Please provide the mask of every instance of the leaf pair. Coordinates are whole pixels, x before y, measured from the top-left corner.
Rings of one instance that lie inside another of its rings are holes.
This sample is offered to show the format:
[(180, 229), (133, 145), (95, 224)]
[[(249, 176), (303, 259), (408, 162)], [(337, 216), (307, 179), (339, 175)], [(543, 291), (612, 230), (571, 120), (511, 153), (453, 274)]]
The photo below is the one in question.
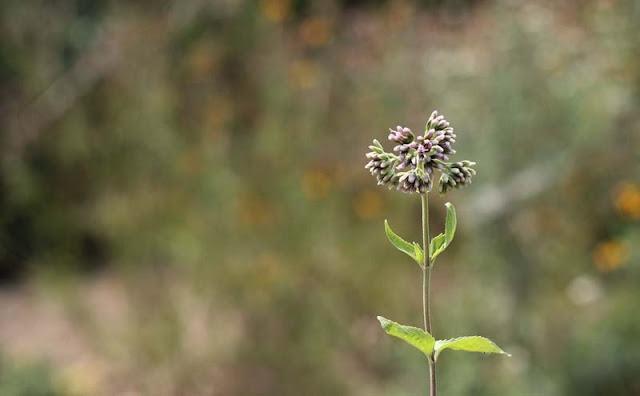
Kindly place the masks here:
[[(429, 252), (431, 263), (441, 253), (447, 248), (453, 239), (455, 233), (457, 222), (455, 208), (451, 203), (446, 203), (447, 212), (445, 224), (445, 232), (438, 235), (431, 240), (429, 246)], [(410, 243), (405, 240), (392, 231), (386, 219), (385, 221), (385, 230), (387, 237), (392, 244), (399, 250), (410, 256), (414, 260), (422, 267), (424, 264), (424, 251), (417, 242)]]
[(430, 359), (436, 360), (441, 352), (446, 349), (458, 350), (470, 352), (491, 353), (503, 354), (508, 356), (512, 356), (505, 352), (492, 341), (484, 337), (476, 336), (469, 336), (443, 340), (435, 340), (430, 334), (419, 328), (399, 324), (378, 315), (377, 318), (385, 332), (402, 340), (421, 351)]

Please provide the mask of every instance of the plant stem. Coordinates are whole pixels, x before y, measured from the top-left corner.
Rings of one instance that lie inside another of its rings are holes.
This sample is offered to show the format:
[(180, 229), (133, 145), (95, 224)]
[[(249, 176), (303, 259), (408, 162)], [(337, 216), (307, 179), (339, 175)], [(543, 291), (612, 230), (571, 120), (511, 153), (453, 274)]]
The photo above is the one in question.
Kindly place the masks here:
[[(431, 325), (430, 302), (430, 288), (431, 272), (432, 268), (429, 249), (429, 239), (430, 241), (429, 229), (428, 193), (421, 194), (422, 210), (422, 222), (423, 240), (424, 260), (422, 268), (423, 276), (423, 314), (425, 331), (433, 336)], [(434, 355), (429, 358), (430, 386), (430, 396), (436, 396), (436, 365)]]
[(422, 224), (424, 259), (422, 268), (423, 272), (423, 314), (425, 331), (429, 333), (433, 336), (431, 332), (430, 301), (430, 289), (431, 267), (431, 261), (429, 251), (429, 223), (428, 200), (428, 193), (421, 194), (422, 206)]
[(436, 396), (436, 368), (435, 361), (432, 362), (432, 364), (430, 360), (429, 368), (430, 374), (430, 395), (432, 396)]

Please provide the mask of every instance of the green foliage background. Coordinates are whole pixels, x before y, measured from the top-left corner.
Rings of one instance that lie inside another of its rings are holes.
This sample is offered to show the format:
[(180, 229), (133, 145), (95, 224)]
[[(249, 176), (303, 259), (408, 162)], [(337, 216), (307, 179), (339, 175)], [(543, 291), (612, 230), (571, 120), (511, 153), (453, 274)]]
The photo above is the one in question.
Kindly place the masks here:
[[(640, 242), (640, 9), (636, 1), (306, 1), (302, 0), (124, 1), (5, 1), (0, 6), (0, 288), (0, 350), (20, 362), (26, 353), (16, 346), (37, 327), (45, 334), (59, 334), (51, 315), (65, 319), (66, 338), (43, 337), (27, 355), (28, 360), (47, 361), (52, 369), (29, 377), (47, 396), (49, 380), (70, 394), (215, 395), (407, 395), (426, 389), (428, 374), (424, 356), (384, 335), (375, 318), (379, 314), (409, 325), (420, 325), (420, 270), (387, 243), (383, 228), (384, 217), (408, 240), (419, 240), (420, 199), (377, 187), (364, 168), (367, 146), (373, 138), (384, 140), (387, 128), (400, 124), (419, 131), (433, 108), (442, 112), (457, 130), (459, 152), (478, 163), (474, 185), (446, 196), (458, 208), (458, 235), (434, 269), (433, 331), (438, 339), (468, 334), (488, 335), (514, 357), (502, 358), (447, 353), (439, 362), (439, 389), (443, 395), (640, 395), (640, 318), (637, 314)], [(444, 200), (432, 196), (433, 236), (443, 230)], [(11, 384), (0, 373), (0, 390)], [(20, 329), (20, 312), (30, 313)]]

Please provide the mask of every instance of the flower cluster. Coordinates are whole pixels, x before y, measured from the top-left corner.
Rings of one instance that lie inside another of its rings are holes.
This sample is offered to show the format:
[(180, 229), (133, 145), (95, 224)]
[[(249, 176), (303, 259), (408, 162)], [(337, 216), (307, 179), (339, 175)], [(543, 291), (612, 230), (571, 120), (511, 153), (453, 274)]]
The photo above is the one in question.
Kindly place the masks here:
[(443, 116), (434, 111), (427, 121), (424, 135), (415, 136), (409, 128), (398, 126), (395, 130), (391, 129), (388, 139), (396, 144), (392, 153), (386, 152), (378, 140), (373, 140), (374, 144), (369, 147), (372, 151), (366, 154), (369, 161), (365, 167), (377, 178), (379, 185), (383, 185), (410, 193), (425, 193), (431, 191), (435, 169), (440, 171), (439, 190), (442, 195), (454, 188), (459, 188), (471, 183), (471, 177), (475, 175), (474, 162), (465, 161), (449, 163), (449, 156), (456, 153), (452, 146), (457, 141), (453, 129)]
[(475, 162), (465, 160), (463, 161), (450, 164), (449, 172), (443, 172), (440, 178), (439, 191), (442, 195), (449, 191), (454, 187), (459, 188), (460, 186), (464, 186), (471, 183), (471, 178), (475, 175), (476, 171), (471, 167), (475, 165)]

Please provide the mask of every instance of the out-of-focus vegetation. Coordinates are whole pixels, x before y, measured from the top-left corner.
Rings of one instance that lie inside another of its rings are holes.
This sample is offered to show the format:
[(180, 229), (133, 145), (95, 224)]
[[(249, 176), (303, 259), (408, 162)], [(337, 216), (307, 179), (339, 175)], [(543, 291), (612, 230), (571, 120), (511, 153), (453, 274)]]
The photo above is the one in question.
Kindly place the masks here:
[[(460, 150), (477, 161), (478, 174), (471, 188), (447, 196), (461, 210), (458, 238), (435, 270), (434, 333), (441, 338), (474, 332), (490, 335), (514, 355), (510, 359), (446, 356), (438, 368), (442, 395), (640, 395), (640, 318), (637, 313), (640, 289), (640, 7), (635, 0), (569, 1), (375, 1), (231, 0), (158, 2), (5, 0), (0, 7), (0, 278), (0, 348), (12, 356), (50, 361), (53, 376), (69, 394), (114, 395), (410, 395), (429, 381), (422, 356), (387, 339), (374, 318), (380, 313), (406, 324), (420, 324), (420, 273), (385, 244), (381, 215), (389, 216), (400, 233), (418, 235), (419, 200), (378, 187), (364, 169), (366, 148), (372, 138), (384, 139), (386, 128), (400, 124), (419, 130), (431, 110), (438, 109), (456, 128)], [(50, 374), (0, 374), (2, 395), (50, 395)], [(443, 200), (432, 199), (433, 225), (443, 224)]]
[(52, 381), (52, 377), (47, 367), (43, 365), (32, 365), (18, 366), (10, 365), (4, 361), (0, 363), (0, 394), (4, 395), (21, 396), (58, 396), (63, 394), (56, 389)]

